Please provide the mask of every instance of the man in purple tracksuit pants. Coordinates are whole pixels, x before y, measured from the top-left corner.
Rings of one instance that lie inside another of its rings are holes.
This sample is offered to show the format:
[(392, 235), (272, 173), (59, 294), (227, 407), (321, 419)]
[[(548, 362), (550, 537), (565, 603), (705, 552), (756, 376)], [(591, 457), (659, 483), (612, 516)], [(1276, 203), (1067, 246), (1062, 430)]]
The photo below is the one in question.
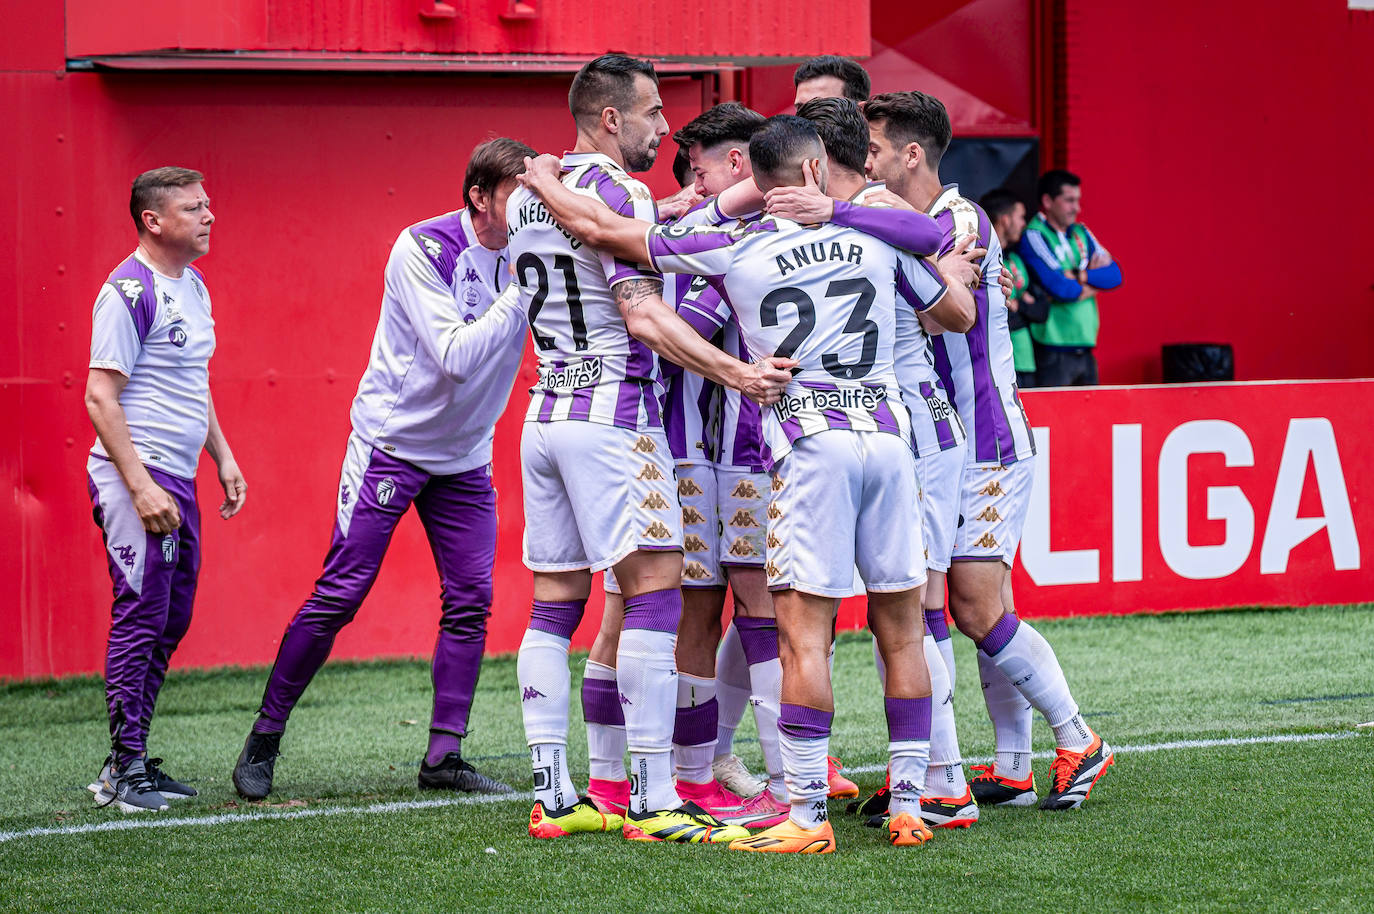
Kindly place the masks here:
[(85, 402), (98, 437), (86, 466), (94, 519), (102, 532), (114, 593), (105, 674), (112, 748), (99, 776), (89, 787), (101, 805), (115, 805), (127, 812), (167, 809), (166, 800), (194, 796), (197, 791), (160, 771), (161, 760), (146, 758), (146, 741), (154, 706), (172, 654), (189, 627), (200, 564), (200, 517), (195, 488), (196, 467), (202, 446), (215, 461), (226, 498), (219, 510), (226, 520), (242, 509), (247, 486), (219, 425), (209, 391), (208, 362), (216, 346), (210, 299), (202, 276), (190, 264), (208, 251), (212, 215), (199, 171), (166, 166), (140, 175), (133, 184), (129, 209), (138, 229), (138, 248), (110, 274), (93, 307), (91, 355)]
[(281, 737), (292, 709), (329, 654), (338, 631), (353, 618), (374, 582), (396, 525), (412, 504), (422, 520), (440, 576), (442, 612), (433, 660), (434, 705), (427, 752), (419, 773), (420, 788), (506, 793), (511, 788), (474, 770), (460, 755), (485, 643), (497, 533), (496, 498), (491, 479), (493, 427), (505, 406), (523, 354), (526, 320), (514, 294), (500, 295), (509, 283), (504, 204), (531, 148), (502, 137), (476, 147), (463, 180), (467, 208), (412, 225), (399, 235), (387, 264), (381, 313), (370, 359), (351, 409), (352, 428), (342, 468), (332, 542), (314, 591), (287, 626), (255, 723), (232, 775), (238, 794), (252, 800), (269, 794)]

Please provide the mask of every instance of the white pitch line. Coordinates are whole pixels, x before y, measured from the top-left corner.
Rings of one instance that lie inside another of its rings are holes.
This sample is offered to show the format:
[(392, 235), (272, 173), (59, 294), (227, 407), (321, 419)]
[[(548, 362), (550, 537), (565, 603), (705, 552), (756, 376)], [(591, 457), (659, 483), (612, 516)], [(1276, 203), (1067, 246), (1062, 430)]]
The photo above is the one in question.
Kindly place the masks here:
[[(418, 801), (396, 801), (360, 806), (329, 806), (165, 818), (150, 814), (146, 817), (124, 818), (104, 822), (58, 827), (39, 827), (25, 830), (0, 832), (0, 844), (23, 839), (62, 835), (72, 835), (154, 828), (208, 827), (239, 823), (350, 815), (373, 815), (416, 810), (461, 806), (529, 802), (525, 793), (502, 795), (477, 795)], [(1152, 744), (1113, 746), (1114, 752), (1126, 754), (1197, 748), (1216, 748), (1263, 744), (1302, 743), (1348, 739), (1359, 735), (1351, 730), (1332, 733), (1290, 734), (1203, 740), (1184, 740)], [(847, 772), (858, 774), (874, 773), (885, 770), (886, 765), (866, 765), (845, 768)], [(975, 764), (990, 762), (992, 758), (971, 758), (964, 761)], [(1049, 758), (1052, 752), (1036, 752), (1033, 758)]]
[[(1199, 740), (1184, 740), (1153, 744), (1129, 745), (1112, 745), (1113, 752), (1123, 754), (1143, 753), (1196, 748), (1217, 748), (1264, 744), (1303, 743), (1347, 739), (1359, 735), (1351, 730), (1332, 733), (1291, 734)], [(843, 771), (859, 774), (874, 773), (887, 770), (885, 764), (845, 767)], [(986, 764), (994, 761), (993, 757), (965, 758), (965, 764)], [(1056, 754), (1052, 751), (1032, 752), (1032, 758), (1038, 759), (1051, 758)]]

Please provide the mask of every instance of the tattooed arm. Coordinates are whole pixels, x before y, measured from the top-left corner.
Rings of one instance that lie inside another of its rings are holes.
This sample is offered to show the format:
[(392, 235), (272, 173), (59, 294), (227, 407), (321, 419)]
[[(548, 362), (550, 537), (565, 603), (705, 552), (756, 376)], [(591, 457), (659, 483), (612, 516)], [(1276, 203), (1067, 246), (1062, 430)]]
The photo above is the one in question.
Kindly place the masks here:
[(777, 402), (791, 375), (788, 370), (796, 361), (769, 357), (758, 363), (747, 363), (726, 354), (705, 340), (662, 299), (663, 283), (659, 280), (641, 278), (622, 281), (613, 287), (618, 307), (630, 333), (655, 351), (659, 356), (720, 384), (734, 388), (764, 406)]

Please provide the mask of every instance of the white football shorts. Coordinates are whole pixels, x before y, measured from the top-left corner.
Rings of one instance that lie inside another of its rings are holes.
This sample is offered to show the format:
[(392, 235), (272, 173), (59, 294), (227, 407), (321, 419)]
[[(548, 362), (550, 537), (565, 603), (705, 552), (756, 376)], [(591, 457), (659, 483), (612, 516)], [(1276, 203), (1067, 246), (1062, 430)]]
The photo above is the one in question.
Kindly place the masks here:
[(962, 521), (956, 533), (952, 556), (954, 560), (1001, 559), (1008, 567), (1012, 566), (1022, 533), (1034, 478), (1034, 456), (1007, 466), (967, 464), (963, 472), (960, 512)]

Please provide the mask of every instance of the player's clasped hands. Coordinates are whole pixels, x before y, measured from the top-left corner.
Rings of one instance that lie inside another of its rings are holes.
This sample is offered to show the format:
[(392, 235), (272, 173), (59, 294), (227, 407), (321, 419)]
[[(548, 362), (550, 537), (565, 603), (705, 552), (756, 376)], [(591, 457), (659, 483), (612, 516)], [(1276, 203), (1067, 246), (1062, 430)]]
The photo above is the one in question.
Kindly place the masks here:
[(760, 405), (766, 407), (778, 403), (792, 376), (792, 370), (798, 363), (796, 359), (769, 356), (751, 364), (746, 372), (745, 383), (740, 392)]
[(975, 235), (969, 234), (963, 237), (950, 252), (940, 257), (937, 262), (937, 267), (947, 281), (958, 282), (971, 288), (977, 288), (981, 273), (980, 262), (987, 252), (987, 248), (973, 248), (972, 244), (976, 239)]
[(538, 180), (546, 178), (557, 179), (561, 172), (561, 162), (559, 158), (551, 154), (546, 153), (536, 157), (524, 157), (525, 172), (516, 177), (520, 184), (526, 187), (532, 187)]
[(802, 170), (805, 183), (801, 186), (778, 186), (765, 193), (765, 210), (770, 215), (781, 217), (803, 225), (827, 222), (833, 217), (834, 200), (826, 195), (820, 187), (819, 160), (811, 159), (803, 163)]

